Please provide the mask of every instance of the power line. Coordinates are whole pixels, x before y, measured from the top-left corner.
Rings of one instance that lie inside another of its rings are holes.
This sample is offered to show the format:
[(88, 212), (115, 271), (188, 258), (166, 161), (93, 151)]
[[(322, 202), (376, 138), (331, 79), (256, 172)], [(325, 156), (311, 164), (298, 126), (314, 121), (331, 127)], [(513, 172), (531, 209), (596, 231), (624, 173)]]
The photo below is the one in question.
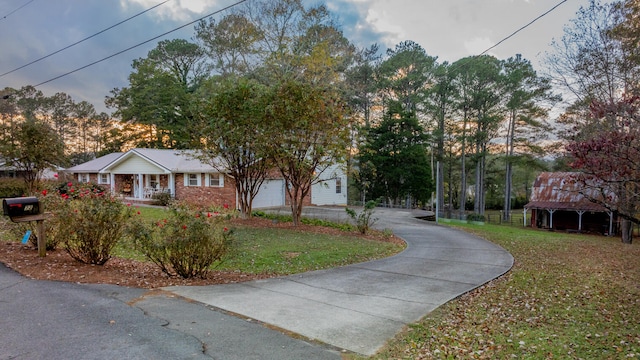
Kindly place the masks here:
[(531, 25), (538, 20), (542, 18), (552, 12), (561, 5), (566, 2), (567, 2), (567, 0), (563, 0), (547, 11), (534, 19), (528, 23), (504, 38), (494, 45), (490, 47), (478, 55), (477, 56), (477, 57), (481, 56), (485, 54), (505, 41), (516, 35), (518, 33)]
[(36, 87), (46, 84), (84, 69), (109, 59), (133, 49), (143, 45), (193, 24), (204, 19), (212, 16), (236, 6), (247, 1), (248, 0), (241, 0), (237, 2), (192, 21), (181, 26), (166, 32), (147, 40), (125, 49), (103, 58), (58, 76), (33, 86)]
[(166, 0), (154, 6), (136, 14), (132, 16), (98, 32), (90, 36), (84, 38), (78, 41), (60, 49), (49, 54), (32, 61), (24, 65), (18, 67), (12, 70), (6, 72), (0, 75), (0, 77), (7, 75), (31, 65), (59, 53), (83, 42), (103, 33), (124, 23), (147, 12), (152, 10), (172, 0)]
[(4, 20), (5, 19), (9, 16), (16, 12), (25, 7), (34, 1), (35, 0), (31, 0), (26, 3), (22, 5), (16, 9), (12, 11), (0, 18), (0, 20)]

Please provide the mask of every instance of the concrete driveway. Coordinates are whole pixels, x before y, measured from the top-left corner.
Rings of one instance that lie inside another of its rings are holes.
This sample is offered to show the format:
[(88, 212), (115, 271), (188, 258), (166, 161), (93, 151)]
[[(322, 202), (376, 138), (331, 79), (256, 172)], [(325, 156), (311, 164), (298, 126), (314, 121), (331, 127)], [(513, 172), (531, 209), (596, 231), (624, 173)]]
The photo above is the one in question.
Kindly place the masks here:
[[(194, 287), (169, 287), (164, 290), (250, 319), (342, 349), (365, 355), (372, 355), (407, 325), (416, 322), (437, 307), (507, 272), (513, 266), (513, 258), (507, 251), (494, 244), (469, 234), (414, 218), (414, 212), (407, 210), (377, 209), (375, 215), (379, 220), (375, 227), (391, 229), (408, 243), (407, 249), (398, 255), (384, 259), (337, 268), (284, 277), (237, 284)], [(345, 210), (340, 208), (307, 208), (304, 215), (334, 220), (346, 219)]]

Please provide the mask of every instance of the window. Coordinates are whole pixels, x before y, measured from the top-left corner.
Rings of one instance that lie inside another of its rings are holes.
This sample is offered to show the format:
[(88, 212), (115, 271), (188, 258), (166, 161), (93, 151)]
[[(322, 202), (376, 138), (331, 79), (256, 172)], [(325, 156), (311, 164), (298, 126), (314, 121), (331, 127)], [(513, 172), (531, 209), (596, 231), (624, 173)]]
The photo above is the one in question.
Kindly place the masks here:
[(152, 188), (159, 188), (159, 175), (157, 174), (152, 174), (148, 177), (150, 177), (149, 182), (149, 186)]
[(81, 183), (88, 183), (89, 181), (89, 175), (87, 174), (78, 174), (78, 181)]
[(224, 187), (224, 178), (223, 174), (217, 173), (213, 173), (211, 174), (207, 174), (207, 186), (212, 187)]
[(109, 174), (100, 174), (99, 183), (102, 184), (109, 184), (110, 182), (110, 178)]
[(199, 174), (188, 174), (188, 186), (199, 186), (200, 178), (199, 179)]
[(342, 179), (339, 177), (335, 179), (336, 181), (336, 194), (341, 194), (342, 192)]

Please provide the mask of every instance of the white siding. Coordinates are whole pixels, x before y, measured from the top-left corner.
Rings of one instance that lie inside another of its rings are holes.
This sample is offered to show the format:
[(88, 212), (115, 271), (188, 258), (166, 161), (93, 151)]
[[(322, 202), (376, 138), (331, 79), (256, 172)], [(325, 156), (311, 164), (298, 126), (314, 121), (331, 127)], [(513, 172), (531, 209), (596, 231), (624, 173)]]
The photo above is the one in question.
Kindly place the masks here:
[(162, 174), (166, 173), (159, 167), (153, 164), (138, 156), (132, 156), (127, 159), (110, 170), (113, 174)]
[[(321, 174), (320, 179), (324, 179), (324, 180), (312, 186), (311, 193), (311, 203), (314, 205), (347, 205), (347, 179), (345, 174), (339, 165), (335, 165), (328, 168)], [(337, 193), (336, 185), (337, 181), (336, 179), (340, 179), (341, 186), (340, 193)]]

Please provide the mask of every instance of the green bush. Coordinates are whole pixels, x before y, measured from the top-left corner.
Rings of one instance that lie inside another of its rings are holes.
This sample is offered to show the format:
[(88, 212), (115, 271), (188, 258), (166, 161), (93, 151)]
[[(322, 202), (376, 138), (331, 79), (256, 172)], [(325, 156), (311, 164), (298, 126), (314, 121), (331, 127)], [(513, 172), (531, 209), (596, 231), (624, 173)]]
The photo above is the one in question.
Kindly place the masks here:
[[(51, 250), (62, 244), (71, 257), (80, 262), (99, 265), (105, 264), (111, 257), (111, 253), (114, 247), (124, 234), (128, 220), (132, 215), (132, 210), (116, 198), (107, 192), (102, 191), (100, 187), (89, 184), (78, 184), (66, 183), (55, 187), (51, 190), (43, 190), (40, 196), (40, 200), (46, 213), (52, 214), (44, 221), (47, 240), (47, 249)], [(32, 243), (36, 243), (37, 239), (33, 238)]]
[(165, 206), (171, 205), (170, 204), (172, 200), (171, 194), (167, 192), (157, 192), (152, 195), (152, 198), (154, 205)]
[(359, 213), (352, 209), (346, 208), (345, 209), (348, 215), (355, 221), (358, 231), (363, 234), (366, 234), (370, 228), (378, 219), (372, 217), (375, 211), (375, 208), (378, 202), (374, 200), (369, 200), (364, 206), (363, 210)]
[(485, 220), (485, 216), (482, 214), (474, 213), (472, 213), (467, 215), (466, 220), (469, 222), (484, 222)]
[(27, 193), (27, 189), (24, 180), (17, 178), (2, 178), (0, 181), (0, 198), (6, 198), (19, 197), (24, 195)]
[(189, 208), (185, 206), (172, 207), (167, 219), (148, 224), (140, 220), (132, 222), (131, 235), (136, 246), (145, 256), (169, 276), (179, 276), (183, 278), (205, 277), (209, 269), (225, 255), (231, 243), (231, 232), (228, 228), (225, 216), (214, 215), (210, 212), (205, 212)]

